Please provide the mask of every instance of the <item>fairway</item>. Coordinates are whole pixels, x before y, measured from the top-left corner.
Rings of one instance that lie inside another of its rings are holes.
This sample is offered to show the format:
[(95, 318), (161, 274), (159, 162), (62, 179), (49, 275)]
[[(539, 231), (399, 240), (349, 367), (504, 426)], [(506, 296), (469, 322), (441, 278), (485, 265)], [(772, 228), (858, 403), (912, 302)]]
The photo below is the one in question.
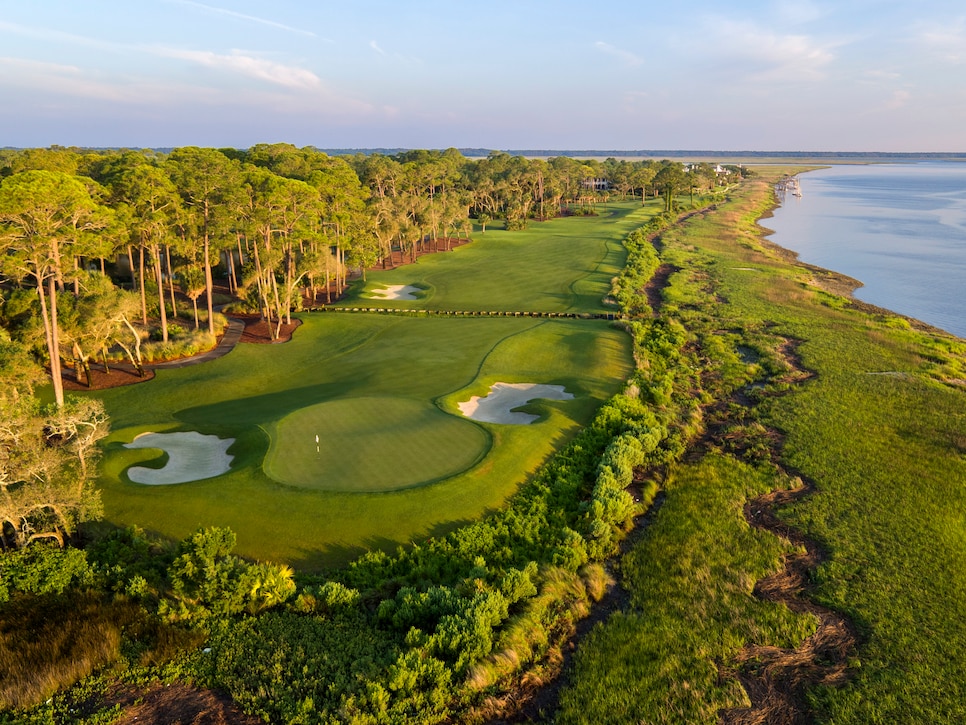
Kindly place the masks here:
[(483, 429), (424, 403), (407, 399), (361, 397), (333, 401), (301, 409), (285, 417), (273, 430), (271, 447), (265, 461), (265, 473), (280, 482), (306, 488), (331, 491), (387, 491), (428, 483), (463, 472), (484, 456), (488, 448), (489, 438)]
[[(620, 388), (632, 368), (629, 340), (624, 332), (604, 320), (524, 317), (465, 317), (392, 313), (306, 314), (292, 340), (284, 345), (239, 345), (227, 356), (195, 366), (162, 370), (148, 383), (99, 392), (111, 416), (113, 433), (106, 441), (100, 486), (107, 520), (118, 525), (137, 525), (176, 540), (202, 526), (227, 526), (237, 533), (239, 554), (255, 559), (283, 561), (308, 570), (339, 565), (372, 548), (388, 549), (438, 534), (499, 507)], [(623, 263), (622, 237), (651, 217), (655, 207), (632, 202), (603, 206), (601, 217), (556, 219), (516, 233), (493, 229), (453, 252), (436, 254), (387, 272), (371, 272), (339, 306), (369, 305), (366, 291), (413, 284), (423, 291), (418, 300), (380, 300), (378, 306), (397, 309), (603, 312), (610, 281)], [(122, 447), (145, 431), (186, 431), (233, 440), (231, 470), (220, 476), (173, 486), (145, 486), (131, 481), (127, 468), (148, 463), (154, 454)], [(534, 400), (524, 406), (525, 413), (538, 416), (530, 426), (471, 421), (460, 413), (459, 402), (483, 395), (497, 382), (562, 386), (573, 400)]]
[(653, 207), (642, 208), (639, 202), (601, 205), (601, 216), (560, 218), (534, 224), (522, 231), (488, 230), (486, 234), (475, 234), (471, 244), (446, 252), (421, 257), (416, 264), (401, 266), (394, 270), (369, 274), (367, 282), (357, 281), (362, 300), (350, 298), (336, 305), (350, 307), (361, 302), (371, 304), (385, 287), (405, 285), (418, 287), (416, 299), (411, 301), (377, 299), (380, 306), (435, 310), (519, 311), (589, 313), (615, 311), (602, 302), (610, 290), (610, 281), (623, 267), (624, 251), (619, 241), (629, 232), (646, 221), (654, 211)]

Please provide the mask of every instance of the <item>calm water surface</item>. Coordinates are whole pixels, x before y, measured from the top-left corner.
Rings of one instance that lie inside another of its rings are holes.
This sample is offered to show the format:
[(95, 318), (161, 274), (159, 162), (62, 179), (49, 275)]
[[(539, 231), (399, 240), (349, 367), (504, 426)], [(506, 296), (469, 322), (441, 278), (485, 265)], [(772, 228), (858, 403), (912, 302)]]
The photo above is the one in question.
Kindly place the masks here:
[(762, 223), (775, 232), (770, 241), (799, 253), (802, 261), (843, 273), (862, 281), (863, 285), (854, 295), (859, 299), (920, 320), (966, 339), (966, 163), (928, 163), (857, 166), (839, 166), (800, 175), (801, 198), (788, 194), (773, 216)]

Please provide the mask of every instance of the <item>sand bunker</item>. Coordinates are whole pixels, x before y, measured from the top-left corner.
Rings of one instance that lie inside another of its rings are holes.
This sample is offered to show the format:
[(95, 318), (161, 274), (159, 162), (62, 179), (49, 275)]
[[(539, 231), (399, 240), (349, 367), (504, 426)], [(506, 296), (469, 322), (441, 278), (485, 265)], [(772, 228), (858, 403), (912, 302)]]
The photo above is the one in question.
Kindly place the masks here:
[(415, 293), (420, 292), (419, 288), (409, 285), (389, 285), (384, 288), (371, 291), (370, 296), (380, 299), (409, 301), (417, 299)]
[(574, 398), (573, 394), (566, 392), (564, 386), (558, 385), (534, 384), (523, 383), (519, 384), (495, 383), (486, 397), (473, 396), (469, 401), (458, 403), (458, 407), (465, 416), (477, 421), (504, 424), (529, 425), (541, 416), (520, 412), (514, 412), (513, 409), (524, 405), (535, 399), (570, 400)]
[(127, 473), (132, 482), (150, 485), (164, 485), (196, 481), (220, 475), (228, 471), (233, 457), (227, 453), (227, 449), (234, 443), (234, 438), (222, 439), (215, 435), (205, 435), (192, 431), (187, 432), (161, 433), (150, 432), (139, 435), (130, 443), (124, 445), (128, 448), (158, 448), (168, 453), (168, 460), (165, 466), (159, 469), (136, 466), (129, 467)]

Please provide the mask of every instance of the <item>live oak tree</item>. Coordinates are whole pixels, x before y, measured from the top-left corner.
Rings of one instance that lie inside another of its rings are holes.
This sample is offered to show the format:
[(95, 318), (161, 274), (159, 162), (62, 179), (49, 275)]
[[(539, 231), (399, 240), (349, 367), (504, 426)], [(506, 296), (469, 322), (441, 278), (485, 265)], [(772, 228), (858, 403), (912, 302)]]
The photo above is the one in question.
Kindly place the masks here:
[(0, 187), (0, 238), (6, 251), (2, 264), (4, 274), (19, 281), (29, 280), (35, 285), (39, 299), (56, 405), (64, 405), (57, 307), (57, 290), (75, 270), (74, 257), (85, 256), (98, 246), (92, 233), (108, 225), (109, 211), (95, 202), (86, 186), (78, 178), (62, 172), (33, 170), (20, 173), (4, 179)]
[[(61, 307), (65, 313), (62, 322), (62, 355), (74, 359), (78, 377), (81, 370), (86, 373), (88, 386), (92, 385), (90, 359), (97, 354), (101, 354), (105, 372), (108, 372), (108, 349), (116, 344), (126, 351), (132, 364), (143, 375), (139, 352), (140, 342), (140, 332), (133, 327), (131, 320), (136, 313), (138, 304), (134, 293), (120, 289), (111, 283), (110, 279), (97, 272), (87, 272), (79, 276), (79, 295), (65, 295)], [(129, 348), (127, 338), (134, 339)]]
[(0, 328), (0, 399), (15, 401), (22, 395), (33, 396), (35, 388), (43, 382), (45, 378), (44, 372), (31, 356), (27, 347), (22, 343), (12, 339), (6, 329)]
[[(29, 362), (21, 357), (20, 364), (0, 366), (0, 462), (0, 548), (6, 550), (23, 548), (37, 539), (53, 539), (62, 547), (79, 522), (100, 516), (100, 501), (98, 493), (91, 485), (93, 467), (98, 451), (97, 443), (109, 432), (109, 421), (99, 400), (70, 398), (62, 405), (42, 406), (22, 378), (13, 379), (10, 374), (29, 369)], [(8, 347), (4, 352), (9, 354), (18, 352)]]

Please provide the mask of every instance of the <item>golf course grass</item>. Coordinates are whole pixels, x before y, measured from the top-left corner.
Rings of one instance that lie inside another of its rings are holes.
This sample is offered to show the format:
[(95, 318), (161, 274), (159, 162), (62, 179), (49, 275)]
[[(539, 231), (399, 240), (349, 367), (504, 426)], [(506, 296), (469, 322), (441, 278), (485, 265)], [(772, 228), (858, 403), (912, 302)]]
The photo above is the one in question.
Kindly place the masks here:
[(284, 483), (307, 488), (335, 491), (387, 491), (439, 480), (465, 471), (484, 456), (489, 446), (489, 438), (483, 429), (422, 402), (400, 398), (354, 397), (309, 406), (289, 414), (272, 429), (272, 443), (264, 468), (270, 477)]
[[(392, 270), (368, 273), (366, 283), (359, 279), (356, 284), (366, 305), (378, 301), (379, 306), (410, 309), (544, 312), (606, 312), (615, 310), (601, 303), (609, 290), (610, 280), (621, 270), (625, 254), (620, 242), (624, 236), (660, 210), (652, 203), (642, 208), (639, 201), (600, 206), (600, 216), (559, 218), (537, 223), (522, 231), (506, 231), (489, 224), (485, 234), (476, 233), (471, 244), (446, 252), (421, 257), (416, 265), (404, 265)], [(396, 285), (408, 285), (420, 288), (415, 301), (377, 299), (376, 294), (380, 289)], [(351, 297), (335, 306), (352, 306), (361, 300)]]
[[(309, 570), (338, 565), (373, 547), (387, 549), (438, 534), (498, 507), (619, 388), (633, 366), (627, 335), (604, 320), (515, 317), (472, 317), (305, 313), (292, 341), (281, 346), (241, 345), (225, 357), (192, 367), (160, 370), (152, 382), (100, 392), (111, 417), (113, 432), (106, 442), (100, 485), (107, 520), (118, 525), (135, 525), (177, 540), (201, 526), (228, 526), (238, 534), (237, 553), (254, 559), (282, 561)], [(369, 272), (367, 284), (359, 281), (342, 305), (357, 306), (365, 289), (407, 284), (424, 291), (420, 300), (379, 300), (383, 307), (596, 313), (609, 310), (603, 301), (623, 261), (622, 237), (659, 209), (630, 202), (603, 206), (601, 216), (553, 220), (516, 233), (491, 228), (471, 244), (386, 272)], [(188, 431), (234, 439), (231, 469), (223, 475), (174, 486), (145, 486), (131, 481), (125, 472), (132, 465), (160, 466), (156, 450), (131, 450), (123, 446), (145, 431)], [(530, 426), (510, 426), (472, 421), (461, 414), (457, 402), (485, 394), (495, 382), (560, 385), (575, 396), (572, 400), (534, 400), (523, 409), (540, 417)]]

